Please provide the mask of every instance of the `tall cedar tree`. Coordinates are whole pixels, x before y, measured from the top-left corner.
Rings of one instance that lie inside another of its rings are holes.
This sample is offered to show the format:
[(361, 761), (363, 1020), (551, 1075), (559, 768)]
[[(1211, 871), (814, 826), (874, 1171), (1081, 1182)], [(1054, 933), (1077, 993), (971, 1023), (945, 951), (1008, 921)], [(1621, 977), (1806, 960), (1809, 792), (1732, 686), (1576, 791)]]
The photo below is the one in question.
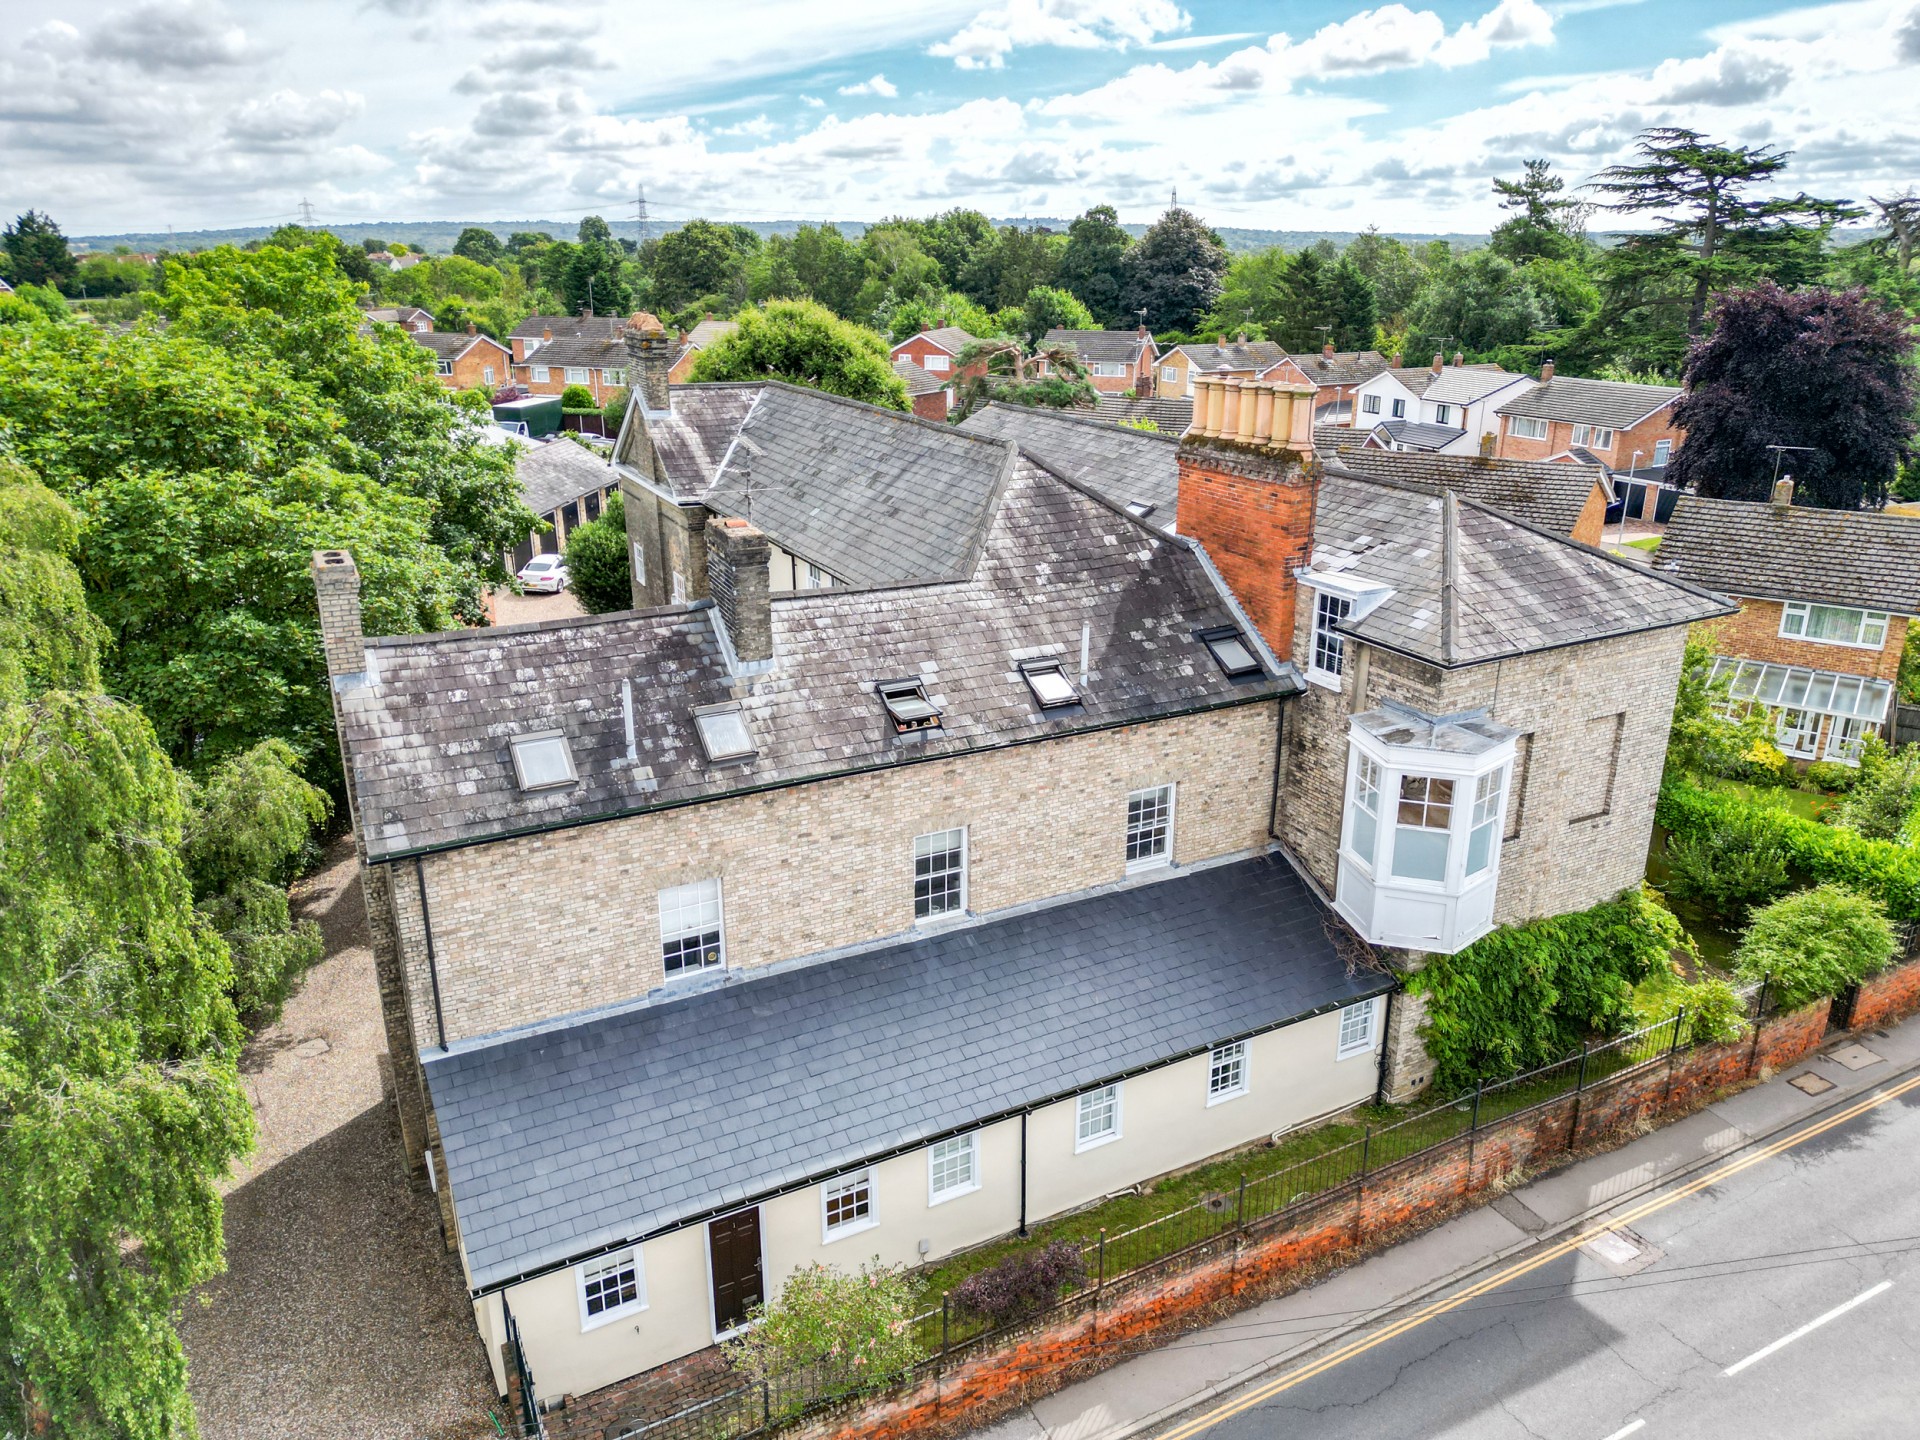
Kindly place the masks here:
[(1183, 208), (1174, 207), (1167, 210), (1123, 259), (1125, 319), (1144, 311), (1144, 323), (1155, 332), (1169, 330), (1190, 331), (1219, 296), (1229, 259), (1221, 239), (1199, 218)]
[(1565, 182), (1553, 173), (1551, 163), (1543, 159), (1526, 160), (1523, 178), (1517, 181), (1495, 178), (1491, 184), (1502, 208), (1514, 213), (1491, 232), (1490, 249), (1504, 258), (1519, 264), (1538, 259), (1564, 260), (1576, 257), (1581, 249), (1580, 232), (1586, 207), (1580, 202), (1560, 197)]
[(1810, 290), (1793, 293), (1769, 282), (1724, 296), (1715, 308), (1713, 333), (1693, 347), (1685, 371), (1686, 393), (1675, 406), (1674, 422), (1688, 437), (1671, 462), (1670, 478), (1707, 496), (1754, 501), (1768, 497), (1774, 465), (1770, 444), (1815, 447), (1784, 458), (1796, 481), (1796, 502), (1845, 510), (1880, 503), (1914, 436), (1913, 342), (1907, 319), (1861, 291)]
[(5, 253), (5, 275), (15, 286), (29, 284), (67, 290), (74, 280), (77, 264), (59, 227), (51, 217), (30, 209), (0, 234), (0, 247)]

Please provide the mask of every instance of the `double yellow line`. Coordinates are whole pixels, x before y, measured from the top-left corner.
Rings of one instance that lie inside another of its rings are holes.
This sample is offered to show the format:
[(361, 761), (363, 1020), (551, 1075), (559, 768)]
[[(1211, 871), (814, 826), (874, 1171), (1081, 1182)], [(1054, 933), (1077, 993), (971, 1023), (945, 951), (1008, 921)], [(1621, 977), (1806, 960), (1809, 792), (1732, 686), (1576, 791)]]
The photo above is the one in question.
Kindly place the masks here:
[(1644, 1218), (1844, 1124), (1919, 1087), (1919, 1074), (1802, 1130), (1746, 1154), (1565, 1239), (1446, 1298), (1430, 1304), (1374, 1334), (1352, 1342), (1237, 1397), (1162, 1434), (1158, 1440), (1189, 1440), (1223, 1421), (1244, 1412), (1567, 1255), (1591, 1239)]

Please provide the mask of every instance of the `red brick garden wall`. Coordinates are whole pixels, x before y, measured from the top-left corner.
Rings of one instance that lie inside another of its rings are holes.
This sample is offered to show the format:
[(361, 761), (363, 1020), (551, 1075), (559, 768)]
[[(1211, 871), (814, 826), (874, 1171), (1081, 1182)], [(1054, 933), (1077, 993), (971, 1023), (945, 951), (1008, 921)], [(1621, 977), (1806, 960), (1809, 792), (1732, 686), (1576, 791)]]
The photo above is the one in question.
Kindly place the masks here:
[(1848, 1029), (1857, 1031), (1901, 1019), (1920, 1011), (1920, 959), (1915, 959), (1862, 983), (1848, 1022)]

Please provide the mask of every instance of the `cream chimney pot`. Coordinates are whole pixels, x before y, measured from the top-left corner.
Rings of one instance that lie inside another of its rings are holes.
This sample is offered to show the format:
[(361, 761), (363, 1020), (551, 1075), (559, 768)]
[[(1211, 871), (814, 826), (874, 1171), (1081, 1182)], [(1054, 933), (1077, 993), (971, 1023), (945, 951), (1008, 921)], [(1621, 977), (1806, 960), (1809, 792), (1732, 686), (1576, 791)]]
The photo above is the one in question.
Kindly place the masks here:
[(1218, 434), (1225, 438), (1237, 438), (1240, 432), (1240, 420), (1242, 383), (1238, 378), (1228, 377), (1222, 380), (1223, 402)]

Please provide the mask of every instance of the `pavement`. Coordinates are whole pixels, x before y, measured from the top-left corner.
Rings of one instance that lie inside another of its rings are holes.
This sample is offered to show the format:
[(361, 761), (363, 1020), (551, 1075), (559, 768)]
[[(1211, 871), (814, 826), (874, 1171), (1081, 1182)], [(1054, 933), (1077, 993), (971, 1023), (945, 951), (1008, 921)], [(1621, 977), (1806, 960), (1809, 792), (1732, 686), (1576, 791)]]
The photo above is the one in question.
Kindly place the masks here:
[(350, 841), (335, 844), (320, 871), (295, 889), (295, 913), (320, 922), (327, 948), (274, 1023), (252, 1039), (240, 1066), (258, 1127), (257, 1149), (225, 1186), (226, 1273), (200, 1287), (178, 1317), (189, 1360), (189, 1381), (203, 1440), (468, 1440), (497, 1433), (488, 1415), (497, 1402), (456, 1259), (444, 1250), (433, 1199), (408, 1187), (390, 1104), (383, 1100), (380, 1061), (386, 1048), (366, 919)]
[[(1033, 1402), (985, 1432), (989, 1440), (1242, 1440), (1280, 1435), (1343, 1437), (1731, 1437), (1797, 1433), (1830, 1436), (1909, 1434), (1920, 1402), (1920, 1275), (1912, 1272), (1920, 1178), (1920, 1074), (1912, 1090), (1839, 1121), (1920, 1065), (1920, 1019), (1837, 1043), (1770, 1080), (1619, 1148), (1516, 1188), (1487, 1205), (1327, 1278)], [(1894, 1283), (1730, 1376), (1727, 1368), (1890, 1279)]]

